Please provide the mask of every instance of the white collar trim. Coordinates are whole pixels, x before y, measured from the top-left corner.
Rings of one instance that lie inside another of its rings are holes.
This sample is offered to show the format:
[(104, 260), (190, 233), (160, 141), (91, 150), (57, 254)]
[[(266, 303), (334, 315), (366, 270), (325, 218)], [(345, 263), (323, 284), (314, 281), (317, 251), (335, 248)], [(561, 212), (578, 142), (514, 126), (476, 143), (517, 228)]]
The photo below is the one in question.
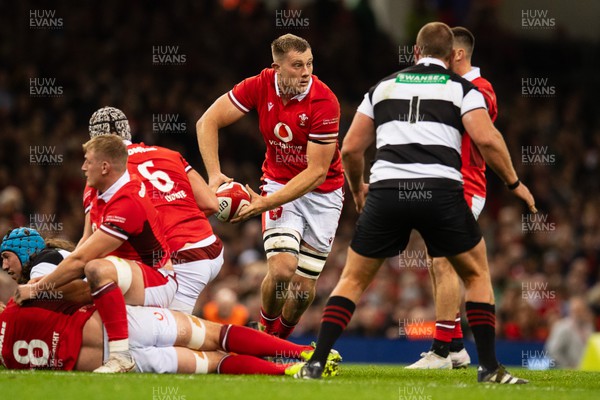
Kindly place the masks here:
[(110, 200), (118, 190), (131, 180), (129, 173), (126, 170), (123, 175), (104, 192), (97, 197), (103, 200), (106, 202), (110, 201)]
[(443, 67), (447, 69), (447, 67), (444, 63), (444, 62), (439, 59), (431, 57), (423, 57), (425, 58), (421, 58), (417, 63), (418, 64), (423, 64), (427, 65), (430, 64), (434, 64)]
[[(297, 99), (295, 100), (301, 101), (307, 96), (311, 88), (313, 82), (312, 75), (309, 80), (308, 86), (306, 90), (303, 92), (292, 97), (291, 100)], [(274, 75), (275, 82), (275, 87), (276, 93), (278, 97), (281, 97), (280, 90), (279, 90), (277, 78), (278, 74), (276, 72)]]
[(463, 78), (467, 79), (468, 81), (472, 81), (477, 78), (481, 77), (480, 68), (476, 67), (472, 67), (471, 70), (463, 75)]

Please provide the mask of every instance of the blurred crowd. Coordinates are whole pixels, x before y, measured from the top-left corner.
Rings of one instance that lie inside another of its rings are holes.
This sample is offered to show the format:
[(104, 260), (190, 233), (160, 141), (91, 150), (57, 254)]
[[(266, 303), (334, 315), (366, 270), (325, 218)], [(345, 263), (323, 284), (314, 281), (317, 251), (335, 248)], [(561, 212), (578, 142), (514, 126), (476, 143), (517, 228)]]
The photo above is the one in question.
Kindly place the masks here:
[[(238, 82), (271, 65), (269, 42), (286, 31), (305, 37), (313, 46), (315, 73), (337, 93), (342, 109), (341, 136), (345, 134), (364, 92), (384, 76), (409, 65), (399, 63), (399, 48), (412, 42), (397, 43), (379, 30), (368, 2), (318, 1), (301, 8), (309, 26), (286, 30), (277, 26), (275, 11), (260, 1), (189, 1), (173, 2), (109, 1), (91, 3), (58, 1), (52, 7), (63, 21), (61, 28), (31, 28), (30, 9), (48, 9), (46, 2), (0, 2), (0, 34), (3, 38), (0, 49), (0, 233), (16, 226), (33, 226), (46, 234), (78, 241), (83, 228), (81, 146), (88, 138), (87, 121), (95, 109), (109, 104), (121, 108), (129, 117), (135, 141), (161, 145), (180, 151), (197, 170), (204, 173), (195, 137), (195, 121), (212, 102)], [(485, 235), (497, 305), (498, 337), (514, 340), (546, 340), (557, 321), (570, 317), (569, 300), (576, 295), (583, 299), (575, 320), (597, 331), (600, 325), (600, 118), (593, 108), (599, 83), (591, 66), (599, 61), (598, 44), (571, 42), (563, 32), (544, 42), (512, 37), (497, 25), (492, 1), (490, 7), (479, 7), (459, 18), (444, 10), (414, 8), (406, 25), (414, 39), (415, 22), (430, 18), (470, 27), (476, 38), (474, 62), (497, 89), (499, 112), (497, 126), (505, 137), (518, 173), (536, 197), (540, 214), (533, 218), (490, 171), (487, 203), (479, 221)], [(366, 336), (404, 337), (401, 327), (407, 323), (434, 320), (434, 309), (423, 244), (416, 233), (407, 251), (387, 261), (359, 306), (347, 333)], [(258, 318), (260, 283), (266, 271), (259, 218), (236, 226), (212, 220), (214, 228), (226, 244), (226, 260), (219, 278), (204, 291), (196, 312), (243, 324)], [(258, 190), (264, 149), (255, 114), (222, 131), (220, 143), (223, 173)], [(318, 285), (318, 295), (294, 334), (316, 334), (323, 304), (339, 277), (357, 216), (349, 194), (332, 251)], [(522, 78), (548, 78), (544, 84), (554, 88), (552, 96), (524, 95)], [(157, 46), (168, 46), (180, 62), (156, 63)], [(32, 78), (43, 78), (52, 95), (32, 95)], [(164, 131), (154, 123), (166, 115), (178, 122)], [(3, 302), (10, 294), (10, 286), (4, 281), (0, 295)], [(282, 2), (279, 10), (293, 7), (293, 2)], [(587, 76), (585, 86), (576, 83), (579, 76)]]

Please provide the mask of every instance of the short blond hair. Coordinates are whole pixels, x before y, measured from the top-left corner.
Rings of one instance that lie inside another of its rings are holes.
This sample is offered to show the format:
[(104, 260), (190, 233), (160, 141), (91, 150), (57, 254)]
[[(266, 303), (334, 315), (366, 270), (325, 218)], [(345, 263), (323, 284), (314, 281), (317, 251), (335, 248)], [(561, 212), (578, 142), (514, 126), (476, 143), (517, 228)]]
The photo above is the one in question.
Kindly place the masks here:
[(296, 51), (302, 53), (311, 48), (309, 43), (304, 39), (298, 36), (291, 34), (285, 34), (275, 39), (271, 44), (271, 48), (273, 60), (277, 60), (282, 58), (284, 56), (290, 51)]
[(427, 24), (422, 27), (417, 36), (416, 44), (424, 57), (432, 57), (442, 59), (442, 60), (449, 59), (452, 53), (454, 36), (449, 26), (440, 22), (433, 22)]
[(102, 161), (108, 161), (120, 170), (124, 171), (126, 169), (128, 154), (126, 146), (122, 139), (118, 136), (114, 135), (103, 135), (92, 138), (83, 145), (84, 154), (92, 150)]

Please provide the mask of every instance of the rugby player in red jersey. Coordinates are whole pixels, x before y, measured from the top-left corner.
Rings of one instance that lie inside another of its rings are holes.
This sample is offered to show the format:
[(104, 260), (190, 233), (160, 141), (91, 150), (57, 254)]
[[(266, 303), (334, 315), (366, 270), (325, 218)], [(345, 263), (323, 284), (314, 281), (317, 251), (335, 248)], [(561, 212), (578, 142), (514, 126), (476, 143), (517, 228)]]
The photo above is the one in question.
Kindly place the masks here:
[(314, 299), (315, 285), (330, 252), (342, 207), (344, 177), (337, 140), (339, 127), (340, 108), (336, 97), (330, 89), (313, 74), (313, 54), (307, 41), (295, 35), (287, 34), (275, 39), (271, 45), (273, 60), (272, 66), (255, 76), (245, 79), (215, 101), (196, 124), (200, 151), (208, 173), (210, 189), (215, 190), (221, 183), (232, 180), (221, 172), (218, 154), (218, 131), (240, 119), (254, 108), (258, 112), (260, 130), (266, 145), (265, 161), (262, 166), (263, 175), (262, 196), (251, 191), (251, 202), (233, 222), (239, 222), (262, 213), (264, 247), (268, 261), (268, 272), (261, 286), (262, 303), (260, 325), (266, 332), (285, 338), (289, 336), (304, 312)]
[(129, 350), (127, 319), (125, 304), (168, 307), (174, 297), (177, 285), (173, 275), (170, 253), (157, 212), (150, 200), (144, 184), (127, 172), (127, 149), (121, 139), (112, 135), (96, 137), (84, 144), (85, 160), (82, 166), (89, 186), (95, 188), (99, 194), (94, 200), (91, 208), (99, 211), (92, 215), (91, 222), (97, 228), (86, 241), (60, 263), (56, 269), (35, 283), (19, 286), (14, 299), (19, 303), (38, 297), (44, 293), (60, 289), (65, 284), (86, 276), (92, 292), (92, 298), (106, 329), (110, 356), (106, 363), (94, 371), (104, 373), (127, 372), (136, 366)]
[[(126, 319), (129, 325), (130, 345), (137, 372), (203, 374), (209, 373), (232, 374), (294, 375), (314, 351), (313, 347), (295, 344), (245, 327), (218, 324), (179, 312), (161, 308), (126, 306)], [(9, 369), (39, 369), (92, 371), (101, 366), (105, 354), (102, 321), (95, 305), (85, 304), (86, 296), (71, 296), (71, 301), (35, 300), (19, 306), (11, 299), (5, 309), (0, 311), (0, 364)], [(302, 362), (276, 363), (266, 361), (260, 357), (281, 357), (300, 360)], [(328, 361), (327, 377), (337, 375), (337, 361)], [(86, 283), (73, 281), (73, 292), (85, 293)]]
[[(470, 358), (464, 347), (460, 316), (461, 292), (460, 279), (449, 261), (445, 258), (434, 258), (430, 269), (436, 313), (436, 325), (434, 335), (434, 343), (430, 351), (422, 354), (422, 358), (406, 368), (413, 369), (446, 368), (466, 368), (470, 363)], [(483, 95), (492, 123), (496, 120), (498, 111), (495, 92), (490, 82), (481, 77), (480, 69), (471, 65), (471, 59), (474, 48), (474, 37), (470, 31), (463, 27), (453, 27), (452, 30), (454, 37), (453, 45), (454, 53), (451, 64), (451, 70), (474, 84)], [(485, 204), (486, 192), (485, 161), (477, 148), (472, 142), (469, 134), (462, 134), (461, 154), (464, 197), (477, 220)], [(445, 354), (449, 350), (449, 360)]]
[[(223, 245), (220, 239), (215, 235), (205, 214), (211, 214), (217, 211), (218, 207), (217, 199), (204, 180), (188, 163), (180, 153), (160, 146), (148, 146), (143, 143), (132, 143), (130, 128), (126, 115), (119, 109), (112, 107), (103, 107), (92, 114), (89, 123), (89, 132), (91, 137), (112, 134), (119, 136), (127, 145), (128, 153), (127, 171), (144, 182), (150, 198), (160, 215), (169, 247), (172, 251), (171, 257), (177, 278), (178, 286), (174, 299), (169, 308), (191, 314), (198, 296), (207, 284), (217, 276), (223, 264)], [(98, 211), (90, 211), (92, 201), (98, 194), (94, 188), (86, 187), (84, 194), (84, 207), (86, 214), (86, 225), (81, 243), (91, 234), (90, 214)]]

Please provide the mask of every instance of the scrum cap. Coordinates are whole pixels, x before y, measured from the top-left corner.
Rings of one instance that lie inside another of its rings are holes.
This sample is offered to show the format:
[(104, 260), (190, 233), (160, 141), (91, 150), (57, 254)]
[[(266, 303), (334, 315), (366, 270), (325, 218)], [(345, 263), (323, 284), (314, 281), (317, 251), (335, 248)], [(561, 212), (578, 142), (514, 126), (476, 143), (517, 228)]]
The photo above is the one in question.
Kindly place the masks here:
[(89, 123), (89, 133), (91, 138), (102, 135), (116, 134), (122, 138), (122, 139), (131, 141), (131, 132), (127, 117), (121, 110), (114, 107), (110, 107), (106, 106), (96, 111), (91, 117)]
[(21, 227), (21, 228), (12, 229), (5, 235), (0, 246), (0, 252), (9, 251), (15, 253), (21, 261), (22, 266), (28, 262), (31, 256), (45, 248), (45, 242), (41, 235), (34, 229)]

